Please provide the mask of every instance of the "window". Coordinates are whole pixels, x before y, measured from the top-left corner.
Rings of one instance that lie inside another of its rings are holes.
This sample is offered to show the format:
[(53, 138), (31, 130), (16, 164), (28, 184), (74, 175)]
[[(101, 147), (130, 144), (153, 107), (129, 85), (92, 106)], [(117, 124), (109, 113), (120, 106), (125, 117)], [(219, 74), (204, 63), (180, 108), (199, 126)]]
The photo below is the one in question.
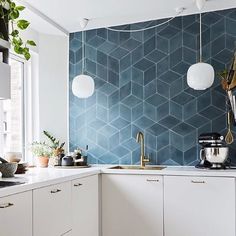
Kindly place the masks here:
[(17, 56), (11, 55), (10, 58), (9, 63), (11, 66), (11, 100), (4, 100), (0, 101), (0, 118), (3, 124), (0, 128), (0, 155), (4, 156), (5, 152), (21, 152), (24, 157), (24, 151), (25, 144), (25, 124), (24, 120), (25, 114), (24, 116), (25, 111), (24, 104), (25, 104), (24, 100), (25, 70), (25, 61)]

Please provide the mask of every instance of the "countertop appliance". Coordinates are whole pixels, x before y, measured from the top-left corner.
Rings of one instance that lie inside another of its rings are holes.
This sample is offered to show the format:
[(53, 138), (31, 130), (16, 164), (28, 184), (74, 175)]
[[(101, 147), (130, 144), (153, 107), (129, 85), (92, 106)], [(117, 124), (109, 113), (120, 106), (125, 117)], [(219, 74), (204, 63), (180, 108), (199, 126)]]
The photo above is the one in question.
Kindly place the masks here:
[(228, 159), (229, 153), (229, 149), (226, 145), (224, 141), (224, 136), (218, 133), (205, 133), (200, 135), (198, 141), (201, 146), (202, 146), (200, 152), (200, 163), (195, 166), (198, 168), (202, 168), (221, 169), (225, 169), (227, 164), (226, 163)]

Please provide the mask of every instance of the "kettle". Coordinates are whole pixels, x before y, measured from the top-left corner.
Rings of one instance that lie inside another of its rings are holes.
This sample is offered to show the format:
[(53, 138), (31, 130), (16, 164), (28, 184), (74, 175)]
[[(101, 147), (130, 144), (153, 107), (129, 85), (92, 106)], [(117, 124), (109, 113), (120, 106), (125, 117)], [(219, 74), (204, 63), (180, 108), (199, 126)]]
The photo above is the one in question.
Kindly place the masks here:
[(74, 160), (72, 156), (64, 156), (61, 161), (61, 166), (73, 166), (74, 164)]

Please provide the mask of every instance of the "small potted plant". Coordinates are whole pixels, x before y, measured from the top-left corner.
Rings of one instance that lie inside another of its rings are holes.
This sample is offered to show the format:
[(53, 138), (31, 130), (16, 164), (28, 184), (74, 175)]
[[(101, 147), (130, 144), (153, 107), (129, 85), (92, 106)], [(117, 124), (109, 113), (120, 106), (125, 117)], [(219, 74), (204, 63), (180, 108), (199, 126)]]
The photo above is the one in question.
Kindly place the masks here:
[(52, 151), (51, 147), (44, 142), (33, 142), (31, 145), (31, 151), (34, 156), (37, 157), (38, 165), (40, 167), (44, 167), (42, 168), (48, 167), (49, 158), (52, 156)]
[(49, 165), (51, 166), (60, 165), (61, 163), (60, 164), (61, 159), (64, 155), (64, 148), (65, 142), (62, 143), (58, 140), (52, 135), (47, 131), (43, 131), (43, 133), (47, 138), (49, 142), (49, 146), (52, 150), (52, 158), (50, 158)]

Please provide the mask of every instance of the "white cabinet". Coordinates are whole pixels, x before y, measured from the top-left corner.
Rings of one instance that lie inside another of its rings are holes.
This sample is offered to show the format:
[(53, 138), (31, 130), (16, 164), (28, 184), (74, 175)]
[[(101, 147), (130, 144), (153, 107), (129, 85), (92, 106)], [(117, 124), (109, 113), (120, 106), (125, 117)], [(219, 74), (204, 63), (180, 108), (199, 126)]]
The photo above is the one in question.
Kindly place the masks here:
[(161, 176), (145, 175), (128, 175), (104, 174), (102, 177), (102, 236), (163, 236), (163, 179)]
[(99, 207), (98, 184), (98, 175), (91, 176), (72, 181), (72, 236), (99, 236)]
[(41, 236), (45, 235), (56, 236), (60, 236), (71, 230), (71, 181), (39, 189), (33, 190), (33, 230), (34, 236)]
[(164, 194), (165, 198), (164, 203), (164, 214), (165, 236), (235, 236), (235, 178), (198, 177), (189, 177), (167, 176), (164, 179)]
[(32, 191), (28, 191), (30, 192), (26, 192), (9, 196), (1, 198), (0, 199), (0, 235), (5, 236), (17, 236), (21, 235), (28, 236), (32, 236)]

